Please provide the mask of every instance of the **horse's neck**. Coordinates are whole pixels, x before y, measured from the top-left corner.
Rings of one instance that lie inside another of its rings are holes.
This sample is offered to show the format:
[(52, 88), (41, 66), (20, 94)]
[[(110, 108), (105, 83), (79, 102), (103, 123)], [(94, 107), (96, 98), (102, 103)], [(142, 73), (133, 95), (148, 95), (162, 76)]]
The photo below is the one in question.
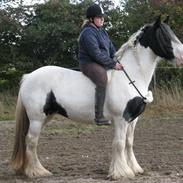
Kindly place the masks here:
[(154, 71), (156, 67), (156, 63), (158, 63), (154, 60), (157, 58), (154, 54), (149, 48), (145, 48), (139, 45), (138, 44), (136, 48), (131, 48), (125, 51), (124, 55), (123, 56), (120, 61), (124, 66), (124, 67), (130, 76), (133, 81), (134, 78), (137, 83), (145, 88), (148, 88), (149, 85), (153, 75)]

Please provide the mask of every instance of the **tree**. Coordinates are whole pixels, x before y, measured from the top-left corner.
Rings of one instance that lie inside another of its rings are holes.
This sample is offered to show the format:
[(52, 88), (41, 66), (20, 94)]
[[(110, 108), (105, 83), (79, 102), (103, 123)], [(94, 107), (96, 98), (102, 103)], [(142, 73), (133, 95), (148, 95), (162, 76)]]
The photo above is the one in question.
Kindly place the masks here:
[(0, 87), (10, 86), (14, 85), (14, 80), (18, 79), (15, 77), (17, 73), (15, 67), (14, 52), (16, 45), (20, 38), (20, 35), (21, 27), (20, 23), (15, 20), (15, 19), (11, 17), (11, 13), (4, 10), (0, 10), (0, 69)]
[(26, 25), (23, 31), (22, 38), (20, 45), (20, 52), (23, 52), (25, 56), (27, 56), (31, 63), (33, 63), (33, 68), (37, 68), (44, 65), (58, 65), (66, 67), (69, 67), (78, 65), (77, 60), (77, 37), (78, 39), (80, 29), (78, 25), (82, 24), (81, 23), (81, 16), (77, 10), (80, 6), (70, 4), (69, 0), (52, 0), (45, 4), (38, 6), (35, 11), (35, 16), (31, 17), (28, 25)]

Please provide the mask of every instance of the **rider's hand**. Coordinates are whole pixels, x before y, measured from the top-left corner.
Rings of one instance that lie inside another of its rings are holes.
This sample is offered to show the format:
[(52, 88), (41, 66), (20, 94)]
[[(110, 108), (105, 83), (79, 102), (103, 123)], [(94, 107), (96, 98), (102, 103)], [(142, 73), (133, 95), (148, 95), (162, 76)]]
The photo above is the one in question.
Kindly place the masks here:
[(122, 70), (123, 69), (123, 65), (120, 63), (116, 62), (116, 65), (114, 67), (115, 70)]

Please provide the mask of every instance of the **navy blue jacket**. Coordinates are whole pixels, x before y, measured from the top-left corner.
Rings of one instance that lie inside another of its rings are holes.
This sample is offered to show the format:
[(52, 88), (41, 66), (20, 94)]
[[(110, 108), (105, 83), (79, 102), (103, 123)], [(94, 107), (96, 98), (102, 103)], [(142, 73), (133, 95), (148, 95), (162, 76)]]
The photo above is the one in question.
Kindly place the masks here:
[(110, 68), (114, 68), (114, 67), (116, 63), (113, 59), (114, 55), (116, 51), (112, 43), (109, 38), (108, 34), (107, 33), (104, 29), (93, 27), (95, 26), (89, 25), (85, 25), (85, 26), (81, 32), (80, 34), (79, 41), (79, 58), (80, 64), (85, 64), (89, 63), (94, 62), (98, 63), (108, 69)]

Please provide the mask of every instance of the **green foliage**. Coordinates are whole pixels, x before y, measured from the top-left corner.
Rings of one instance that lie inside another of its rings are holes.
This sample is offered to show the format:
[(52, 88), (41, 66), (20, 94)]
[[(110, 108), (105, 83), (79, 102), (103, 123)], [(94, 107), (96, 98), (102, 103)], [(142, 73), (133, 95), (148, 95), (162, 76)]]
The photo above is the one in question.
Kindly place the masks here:
[(172, 67), (166, 67), (168, 68), (162, 67), (164, 68), (161, 67), (157, 68), (156, 73), (156, 82), (159, 87), (164, 88), (162, 87), (172, 88), (176, 86), (183, 86), (183, 69), (181, 68), (176, 68), (176, 69)]

